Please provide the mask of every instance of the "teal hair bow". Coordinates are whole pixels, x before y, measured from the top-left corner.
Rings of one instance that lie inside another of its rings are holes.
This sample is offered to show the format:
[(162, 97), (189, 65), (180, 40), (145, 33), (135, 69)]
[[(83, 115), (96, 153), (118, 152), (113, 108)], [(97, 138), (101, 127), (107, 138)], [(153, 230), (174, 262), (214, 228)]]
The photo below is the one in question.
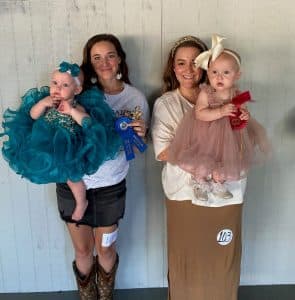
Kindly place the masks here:
[(78, 76), (80, 72), (80, 68), (76, 63), (72, 64), (71, 64), (67, 62), (63, 61), (59, 66), (59, 68), (58, 70), (63, 73), (63, 72), (67, 72), (73, 76), (73, 77), (77, 77)]

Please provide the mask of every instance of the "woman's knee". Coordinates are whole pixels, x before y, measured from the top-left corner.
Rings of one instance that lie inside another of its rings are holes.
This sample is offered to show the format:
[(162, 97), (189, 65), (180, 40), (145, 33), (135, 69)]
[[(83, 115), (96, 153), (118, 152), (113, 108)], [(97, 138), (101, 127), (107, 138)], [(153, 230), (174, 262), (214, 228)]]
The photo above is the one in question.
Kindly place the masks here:
[(108, 247), (104, 247), (100, 245), (101, 246), (96, 247), (97, 252), (98, 256), (102, 257), (109, 258), (113, 256), (115, 252), (115, 248), (114, 245), (112, 245)]
[(100, 228), (97, 229), (95, 239), (95, 245), (97, 253), (100, 257), (111, 257), (114, 255), (115, 251), (115, 243), (117, 239), (118, 234), (118, 230), (117, 226), (110, 226), (112, 227), (102, 229)]
[(85, 258), (93, 256), (93, 252), (94, 248), (92, 244), (90, 245), (85, 244), (83, 245), (75, 245), (74, 249), (75, 253), (75, 256), (79, 258)]
[(94, 237), (93, 230), (91, 227), (82, 225), (78, 227), (74, 224), (73, 223), (69, 223), (68, 225), (68, 229), (71, 237), (73, 246), (75, 253), (76, 258), (85, 258), (89, 257), (93, 255), (94, 247)]

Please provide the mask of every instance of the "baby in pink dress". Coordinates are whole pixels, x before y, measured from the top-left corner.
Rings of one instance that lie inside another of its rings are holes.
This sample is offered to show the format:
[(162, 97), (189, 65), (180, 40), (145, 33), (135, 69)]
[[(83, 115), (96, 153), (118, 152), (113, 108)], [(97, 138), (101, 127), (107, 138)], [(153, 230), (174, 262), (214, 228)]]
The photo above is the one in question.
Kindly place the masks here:
[[(234, 197), (226, 188), (225, 182), (238, 180), (245, 176), (254, 160), (255, 147), (257, 144), (262, 152), (267, 152), (269, 148), (264, 128), (254, 119), (250, 115), (245, 105), (238, 105), (232, 103), (232, 99), (240, 93), (235, 86), (241, 74), (240, 69), (241, 63), (239, 55), (232, 50), (224, 49), (221, 43), (223, 39), (218, 36), (212, 36), (212, 47), (209, 51), (201, 53), (195, 60), (196, 67), (200, 67), (207, 70), (207, 74), (210, 85), (203, 85), (197, 99), (195, 107), (185, 115), (169, 148), (168, 155), (168, 161), (173, 164), (177, 164), (182, 169), (192, 174), (196, 199), (208, 201), (208, 193), (212, 192), (215, 196), (226, 199)], [(236, 116), (244, 126), (233, 128), (229, 120)]]

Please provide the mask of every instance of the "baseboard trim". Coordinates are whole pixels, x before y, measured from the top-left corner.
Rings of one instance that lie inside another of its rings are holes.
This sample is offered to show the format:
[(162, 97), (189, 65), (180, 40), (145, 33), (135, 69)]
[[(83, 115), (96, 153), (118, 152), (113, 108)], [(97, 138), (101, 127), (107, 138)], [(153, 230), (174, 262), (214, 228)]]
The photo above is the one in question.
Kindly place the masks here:
[[(240, 286), (239, 291), (239, 300), (295, 300), (295, 284), (289, 284), (287, 285), (267, 285), (245, 286)], [(167, 288), (138, 288), (136, 289), (120, 289), (116, 290), (114, 300), (152, 300), (167, 300)], [(77, 300), (79, 299), (77, 291), (63, 291), (59, 292), (53, 292), (31, 293), (0, 293), (0, 300), (49, 300), (53, 299), (58, 300)]]

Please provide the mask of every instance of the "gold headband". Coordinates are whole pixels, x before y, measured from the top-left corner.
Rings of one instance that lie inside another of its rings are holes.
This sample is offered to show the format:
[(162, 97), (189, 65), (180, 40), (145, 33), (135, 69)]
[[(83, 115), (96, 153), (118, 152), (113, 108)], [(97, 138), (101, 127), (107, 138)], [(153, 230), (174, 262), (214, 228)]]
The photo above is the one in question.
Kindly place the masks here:
[(210, 58), (212, 62), (220, 55), (224, 52), (234, 57), (239, 67), (240, 67), (241, 64), (240, 59), (234, 52), (228, 49), (224, 49), (224, 48), (221, 42), (226, 38), (218, 35), (213, 35), (212, 38), (212, 48), (207, 51), (203, 52), (197, 56), (194, 62), (196, 67), (199, 67), (207, 71)]
[(172, 58), (175, 54), (175, 52), (178, 47), (187, 42), (192, 42), (199, 46), (203, 51), (207, 50), (206, 45), (199, 39), (193, 36), (189, 35), (187, 36), (185, 36), (176, 41), (174, 45), (171, 50), (171, 52)]

